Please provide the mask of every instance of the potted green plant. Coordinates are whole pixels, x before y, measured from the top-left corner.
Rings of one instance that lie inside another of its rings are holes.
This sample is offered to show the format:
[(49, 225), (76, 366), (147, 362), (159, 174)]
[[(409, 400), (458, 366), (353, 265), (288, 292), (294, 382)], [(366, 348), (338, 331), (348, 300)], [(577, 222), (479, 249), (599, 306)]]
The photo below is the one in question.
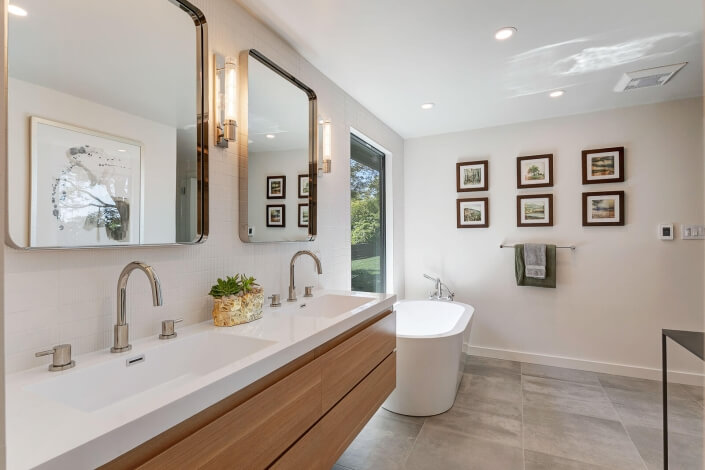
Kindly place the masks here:
[(224, 279), (218, 279), (216, 284), (212, 286), (209, 294), (214, 300), (212, 313), (215, 326), (232, 326), (253, 321), (262, 317), (262, 313), (264, 301), (263, 289), (256, 283), (256, 279), (242, 274), (237, 274), (232, 277), (228, 276)]

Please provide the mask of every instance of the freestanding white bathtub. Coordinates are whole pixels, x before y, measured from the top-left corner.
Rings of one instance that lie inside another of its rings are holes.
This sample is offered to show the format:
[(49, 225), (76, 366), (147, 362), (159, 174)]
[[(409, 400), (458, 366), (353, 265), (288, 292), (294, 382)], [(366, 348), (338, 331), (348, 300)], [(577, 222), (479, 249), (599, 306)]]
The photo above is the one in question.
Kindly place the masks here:
[(397, 339), (396, 388), (384, 403), (384, 408), (395, 413), (413, 416), (429, 416), (443, 413), (452, 407), (463, 373), (462, 345), (469, 337), (474, 310), (472, 306), (463, 303), (427, 300), (417, 301), (412, 300), (398, 302), (395, 306), (397, 321)]

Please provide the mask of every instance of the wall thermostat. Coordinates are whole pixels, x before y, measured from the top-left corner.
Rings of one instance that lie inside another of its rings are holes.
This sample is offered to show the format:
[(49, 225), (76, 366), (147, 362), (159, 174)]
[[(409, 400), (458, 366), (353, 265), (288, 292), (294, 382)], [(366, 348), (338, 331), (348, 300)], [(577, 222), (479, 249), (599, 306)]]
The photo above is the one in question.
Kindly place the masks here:
[(659, 225), (659, 238), (662, 240), (673, 240), (674, 238), (674, 225), (672, 224), (663, 224)]

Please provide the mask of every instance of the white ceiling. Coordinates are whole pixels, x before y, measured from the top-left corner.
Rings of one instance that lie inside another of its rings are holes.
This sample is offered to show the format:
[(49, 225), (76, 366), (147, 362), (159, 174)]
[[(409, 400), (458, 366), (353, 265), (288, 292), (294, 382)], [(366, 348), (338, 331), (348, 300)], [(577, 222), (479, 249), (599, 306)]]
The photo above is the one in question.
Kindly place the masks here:
[[(238, 0), (242, 5), (275, 30), (315, 66), (405, 138), (525, 121), (702, 95), (702, 0), (295, 0)], [(665, 86), (618, 93), (612, 91), (623, 72), (686, 61), (690, 63)], [(495, 41), (494, 32), (503, 26), (515, 26), (519, 32), (506, 42)], [(564, 88), (566, 95), (557, 99), (548, 98), (547, 91)], [(423, 102), (436, 102), (434, 110), (424, 111), (419, 108)]]
[[(306, 93), (286, 79), (263, 64), (253, 57), (248, 57), (248, 152), (273, 152), (304, 149), (303, 155), (307, 157), (309, 130), (309, 100)], [(267, 139), (267, 134), (275, 137)]]
[(196, 32), (194, 23), (190, 16), (167, 0), (14, 0), (11, 2), (29, 11), (26, 17), (8, 16), (8, 72), (10, 76), (176, 127), (194, 126), (196, 121)]

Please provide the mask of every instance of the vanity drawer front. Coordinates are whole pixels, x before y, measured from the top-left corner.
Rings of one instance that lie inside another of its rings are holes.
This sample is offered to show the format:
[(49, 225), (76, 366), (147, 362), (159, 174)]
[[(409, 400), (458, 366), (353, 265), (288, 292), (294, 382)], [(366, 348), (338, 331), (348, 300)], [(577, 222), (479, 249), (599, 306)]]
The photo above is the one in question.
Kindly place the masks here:
[(396, 384), (396, 353), (392, 353), (360, 383), (335, 406), (304, 436), (270, 468), (280, 470), (290, 469), (295, 470), (329, 470), (334, 464), (394, 389)]
[(344, 396), (391, 353), (396, 349), (396, 313), (391, 312), (378, 321), (323, 354), (320, 358), (322, 364), (323, 412), (327, 411)]
[(322, 394), (321, 377), (321, 362), (315, 360), (288, 376), (145, 463), (141, 468), (190, 468), (265, 468), (301, 436), (322, 416), (321, 401)]

